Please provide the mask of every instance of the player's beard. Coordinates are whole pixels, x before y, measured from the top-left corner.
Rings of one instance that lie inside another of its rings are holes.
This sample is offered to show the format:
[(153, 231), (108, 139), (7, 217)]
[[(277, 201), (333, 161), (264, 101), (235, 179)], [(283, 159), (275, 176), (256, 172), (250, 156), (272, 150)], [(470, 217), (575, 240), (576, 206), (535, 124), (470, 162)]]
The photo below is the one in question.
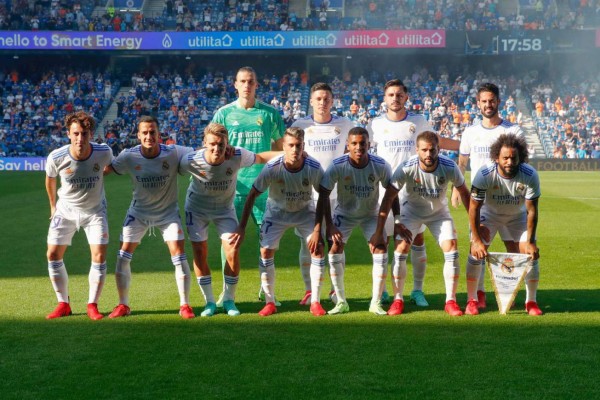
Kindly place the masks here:
[(486, 118), (490, 119), (497, 115), (498, 113), (498, 109), (496, 108), (488, 109), (490, 108), (485, 108), (485, 109), (481, 111), (482, 115)]

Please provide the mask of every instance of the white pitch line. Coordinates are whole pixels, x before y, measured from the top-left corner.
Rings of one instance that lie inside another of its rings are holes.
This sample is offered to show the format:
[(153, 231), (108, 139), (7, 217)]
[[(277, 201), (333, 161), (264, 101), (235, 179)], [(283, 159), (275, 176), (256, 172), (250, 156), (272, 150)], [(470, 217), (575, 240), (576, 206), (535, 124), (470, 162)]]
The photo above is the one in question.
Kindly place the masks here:
[(598, 197), (575, 197), (557, 196), (543, 196), (543, 195), (540, 197), (547, 198), (557, 198), (561, 199), (580, 200), (600, 200), (600, 198)]

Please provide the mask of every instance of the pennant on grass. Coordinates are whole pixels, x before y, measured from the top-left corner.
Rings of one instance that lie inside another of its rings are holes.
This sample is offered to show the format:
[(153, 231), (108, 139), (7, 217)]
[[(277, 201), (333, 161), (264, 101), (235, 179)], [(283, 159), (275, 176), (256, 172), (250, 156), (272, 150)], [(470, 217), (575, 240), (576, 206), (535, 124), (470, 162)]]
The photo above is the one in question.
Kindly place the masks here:
[(511, 307), (518, 291), (525, 276), (530, 270), (532, 266), (530, 258), (527, 254), (511, 253), (498, 253), (490, 252), (487, 258), (487, 265), (491, 276), (491, 280), (493, 285), (500, 314), (506, 314)]

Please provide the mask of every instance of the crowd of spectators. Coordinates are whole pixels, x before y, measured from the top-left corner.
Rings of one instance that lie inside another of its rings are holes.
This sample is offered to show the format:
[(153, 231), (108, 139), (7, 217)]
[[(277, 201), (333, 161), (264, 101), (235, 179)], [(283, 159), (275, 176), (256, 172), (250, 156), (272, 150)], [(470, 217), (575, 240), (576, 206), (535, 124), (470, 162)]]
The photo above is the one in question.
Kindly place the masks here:
[(4, 156), (45, 156), (51, 151), (69, 142), (63, 124), (65, 114), (84, 109), (99, 120), (103, 117), (119, 85), (118, 81), (113, 80), (111, 74), (81, 70), (70, 70), (66, 68), (47, 72), (39, 79), (23, 76), (16, 70), (9, 72), (0, 71), (0, 153)]
[(551, 84), (540, 85), (533, 90), (531, 95), (532, 113), (541, 141), (553, 158), (567, 159), (584, 158), (600, 158), (600, 117), (598, 113), (600, 106), (600, 80), (592, 78), (573, 80), (570, 76), (566, 75)]
[[(152, 115), (158, 119), (163, 142), (195, 147), (199, 147), (202, 142), (204, 129), (211, 119), (215, 110), (237, 98), (234, 86), (234, 72), (208, 72), (198, 76), (191, 73), (181, 74), (164, 70), (134, 74), (131, 79), (131, 89), (125, 94), (120, 95), (115, 99), (117, 106), (117, 119), (103, 123), (103, 135), (116, 154), (122, 149), (136, 144), (136, 122), (140, 115)], [(309, 91), (306, 74), (292, 71), (281, 76), (271, 75), (263, 75), (257, 94), (259, 99), (279, 109), (288, 127), (296, 119), (307, 114)]]
[[(508, 7), (502, 7), (498, 0), (348, 0), (332, 6), (332, 0), (309, 0), (307, 11), (298, 15), (289, 9), (289, 0), (165, 0), (162, 13), (155, 15), (146, 15), (136, 10), (117, 10), (104, 0), (0, 0), (0, 30), (67, 30), (90, 31), (253, 31), (326, 30), (401, 29), (493, 30), (582, 29), (600, 27), (600, 0), (523, 0)], [(94, 7), (103, 7), (106, 11), (100, 16), (93, 16)]]
[[(0, 143), (4, 155), (44, 155), (67, 142), (62, 122), (66, 113), (80, 109), (89, 111), (100, 121), (110, 104), (115, 101), (118, 117), (99, 126), (98, 141), (107, 141), (116, 155), (123, 149), (137, 144), (136, 122), (141, 115), (157, 116), (163, 142), (196, 147), (201, 145), (205, 126), (209, 123), (216, 109), (236, 99), (233, 71), (218, 71), (199, 74), (174, 72), (165, 67), (148, 72), (133, 74), (125, 86), (131, 86), (127, 92), (114, 96), (120, 84), (107, 73), (62, 70), (47, 73), (36, 82), (15, 72), (0, 73), (0, 117)], [(412, 73), (401, 78), (409, 88), (410, 96), (406, 106), (409, 111), (423, 114), (434, 130), (443, 136), (459, 140), (465, 128), (480, 119), (475, 99), (476, 89), (481, 82), (490, 81), (497, 83), (501, 91), (502, 103), (499, 111), (502, 118), (520, 124), (524, 121), (523, 110), (517, 109), (517, 99), (531, 99), (530, 110), (546, 156), (558, 158), (587, 158), (600, 156), (599, 79), (587, 76), (576, 81), (567, 75), (557, 80), (541, 80), (534, 70), (518, 78), (485, 75), (482, 71), (452, 76), (442, 65), (434, 71), (416, 66)], [(392, 71), (382, 72), (372, 71), (353, 80), (349, 74), (329, 79), (334, 95), (333, 113), (350, 118), (357, 126), (366, 127), (372, 119), (384, 113), (383, 86), (386, 81), (396, 77)], [(289, 71), (281, 75), (266, 74), (261, 76), (257, 97), (278, 109), (288, 126), (311, 111), (309, 107), (309, 78), (306, 72)], [(453, 158), (457, 154), (446, 153)]]

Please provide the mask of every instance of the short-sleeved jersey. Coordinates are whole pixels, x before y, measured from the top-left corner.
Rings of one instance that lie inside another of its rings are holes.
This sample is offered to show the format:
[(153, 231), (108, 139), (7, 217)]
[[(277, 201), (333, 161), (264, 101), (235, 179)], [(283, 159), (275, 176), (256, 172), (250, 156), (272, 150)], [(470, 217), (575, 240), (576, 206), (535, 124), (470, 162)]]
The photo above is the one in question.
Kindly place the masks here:
[(159, 154), (152, 158), (147, 158), (141, 154), (141, 145), (122, 151), (112, 163), (112, 167), (117, 174), (130, 174), (133, 185), (133, 198), (128, 212), (136, 218), (147, 221), (160, 221), (171, 214), (174, 209), (178, 209), (177, 177), (180, 161), (187, 154), (193, 151), (192, 148), (175, 145), (165, 145), (161, 144)]
[(482, 212), (488, 213), (499, 216), (509, 216), (518, 215), (526, 212), (525, 200), (533, 200), (541, 196), (541, 191), (539, 177), (537, 172), (531, 165), (520, 163), (518, 172), (515, 177), (511, 179), (502, 177), (498, 171), (497, 164), (493, 162), (489, 162), (480, 169), (475, 175), (472, 182), (471, 197), (480, 202), (484, 202)]
[(261, 193), (269, 190), (266, 208), (270, 212), (272, 216), (281, 217), (288, 213), (293, 213), (306, 210), (314, 211), (313, 192), (319, 185), (323, 177), (323, 170), (319, 162), (315, 159), (309, 156), (304, 160), (304, 164), (300, 170), (296, 171), (290, 171), (285, 167), (284, 158), (284, 154), (273, 159), (267, 163), (259, 175), (254, 184), (255, 189)]
[(470, 157), (471, 176), (474, 176), (477, 171), (485, 164), (490, 161), (490, 146), (503, 134), (513, 134), (525, 138), (521, 127), (506, 120), (503, 120), (499, 125), (493, 128), (485, 128), (480, 122), (471, 126), (466, 128), (462, 135), (459, 151), (461, 155)]
[(386, 160), (394, 171), (411, 157), (416, 154), (416, 138), (422, 131), (433, 130), (423, 115), (408, 112), (405, 118), (400, 121), (392, 121), (386, 115), (382, 115), (372, 120), (367, 127), (371, 137), (371, 142), (372, 152)]
[(297, 120), (291, 126), (303, 129), (305, 133), (304, 143), (306, 152), (318, 161), (325, 170), (332, 164), (334, 159), (339, 157), (344, 154), (349, 131), (355, 127), (354, 123), (347, 118), (333, 115), (330, 121), (326, 123), (316, 123), (311, 115)]
[[(332, 163), (334, 159), (344, 155), (349, 130), (355, 127), (354, 123), (347, 118), (332, 115), (332, 119), (327, 123), (316, 123), (311, 115), (297, 120), (292, 125), (292, 127), (298, 127), (303, 129), (305, 133), (304, 144), (305, 151), (311, 156), (318, 160), (325, 171)], [(334, 191), (329, 198), (335, 199), (337, 195)], [(315, 192), (315, 200), (319, 193)]]
[[(222, 107), (215, 114), (211, 122), (220, 123), (227, 128), (230, 145), (244, 148), (253, 152), (258, 153), (271, 150), (271, 142), (281, 139), (285, 130), (285, 125), (279, 112), (274, 108), (262, 102), (257, 100), (253, 108), (247, 109), (240, 106), (237, 100)], [(239, 171), (236, 192), (243, 195), (248, 194), (254, 181), (262, 169), (263, 165), (255, 165)]]
[(70, 145), (66, 145), (51, 152), (47, 158), (46, 169), (47, 176), (53, 178), (60, 176), (60, 187), (57, 192), (60, 201), (66, 203), (69, 207), (89, 213), (94, 213), (105, 207), (105, 198), (103, 172), (105, 166), (110, 165), (113, 160), (112, 151), (108, 145), (91, 143), (91, 153), (86, 160), (75, 160), (70, 154), (69, 149)]
[(375, 155), (368, 155), (369, 160), (366, 166), (361, 168), (357, 168), (350, 163), (350, 157), (346, 154), (334, 160), (325, 173), (320, 186), (331, 192), (337, 183), (337, 203), (335, 211), (337, 214), (359, 218), (376, 215), (379, 208), (379, 197), (380, 185), (387, 188), (391, 175), (391, 169), (388, 163), (382, 158)]
[(407, 213), (419, 217), (427, 217), (440, 211), (448, 209), (447, 197), (446, 195), (448, 185), (451, 181), (456, 188), (464, 184), (464, 178), (455, 162), (449, 158), (443, 155), (439, 155), (437, 168), (432, 172), (426, 172), (421, 169), (419, 163), (419, 157), (415, 155), (393, 173), (390, 183), (397, 189), (401, 191), (403, 201), (401, 205), (401, 210), (402, 214)]
[(185, 207), (186, 211), (205, 212), (213, 213), (232, 209), (238, 172), (242, 168), (253, 166), (256, 157), (255, 153), (237, 146), (232, 157), (217, 165), (209, 164), (205, 158), (205, 148), (184, 156), (178, 169), (181, 174), (191, 174), (193, 178), (187, 190)]

